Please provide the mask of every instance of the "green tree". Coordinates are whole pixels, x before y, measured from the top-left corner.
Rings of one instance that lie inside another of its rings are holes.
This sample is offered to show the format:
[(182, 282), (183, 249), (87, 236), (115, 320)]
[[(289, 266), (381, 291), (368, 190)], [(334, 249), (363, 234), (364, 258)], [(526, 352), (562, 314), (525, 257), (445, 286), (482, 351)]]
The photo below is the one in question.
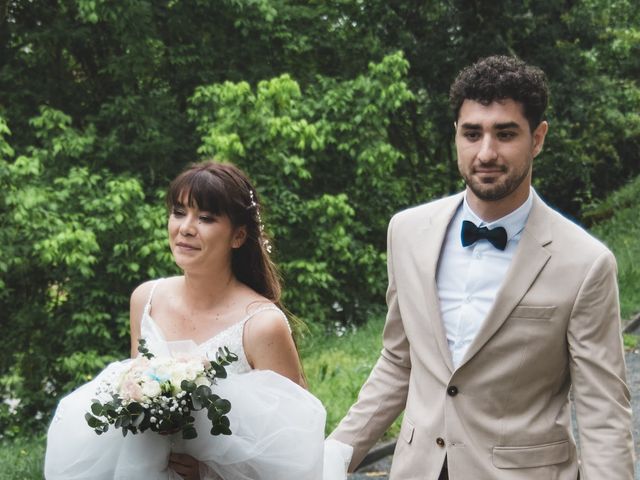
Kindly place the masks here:
[[(482, 56), (497, 53), (516, 54), (546, 70), (551, 84), (550, 132), (544, 152), (535, 162), (535, 187), (552, 203), (583, 222), (585, 209), (640, 173), (640, 11), (632, 0), (520, 1), (329, 0), (317, 3), (297, 0), (0, 0), (0, 316), (0, 388), (5, 396), (21, 398), (20, 411), (30, 419), (52, 407), (55, 397), (98, 370), (109, 360), (127, 353), (127, 298), (135, 283), (174, 271), (166, 248), (162, 194), (168, 181), (187, 163), (209, 155), (235, 162), (250, 174), (265, 202), (265, 217), (285, 279), (286, 302), (306, 321), (328, 327), (335, 321), (360, 323), (381, 304), (385, 287), (384, 256), (386, 223), (394, 211), (461, 188), (453, 146), (453, 119), (448, 108), (448, 88), (459, 69)], [(0, 404), (0, 431), (6, 428), (7, 406)]]
[(458, 70), (480, 56), (496, 53), (513, 53), (546, 69), (552, 85), (551, 136), (536, 169), (537, 185), (546, 197), (572, 215), (580, 218), (582, 207), (629, 180), (640, 171), (637, 123), (640, 18), (632, 0), (582, 0), (573, 2), (501, 0), (497, 2), (413, 0), (396, 2), (345, 0), (306, 2), (287, 0), (127, 0), (119, 2), (100, 0), (20, 1), (6, 2), (0, 22), (0, 109), (14, 131), (13, 146), (19, 150), (34, 143), (28, 123), (43, 104), (67, 113), (80, 126), (95, 125), (95, 154), (82, 160), (93, 166), (137, 174), (150, 187), (162, 186), (185, 163), (195, 159), (199, 138), (187, 115), (188, 100), (198, 86), (228, 81), (256, 86), (262, 80), (288, 74), (304, 89), (314, 90), (319, 78), (348, 81), (366, 72), (369, 63), (401, 49), (410, 65), (406, 83), (415, 96), (400, 109), (388, 126), (395, 147), (425, 173), (425, 182), (437, 164), (448, 192), (460, 188), (452, 145), (452, 120), (447, 105), (447, 89)]
[(84, 166), (63, 169), (58, 166), (81, 158), (92, 149), (94, 140), (92, 128), (82, 132), (71, 127), (69, 117), (56, 110), (43, 108), (40, 115), (30, 122), (40, 143), (10, 162), (14, 154), (6, 139), (10, 132), (5, 122), (0, 120), (0, 187), (3, 193), (0, 202), (2, 259), (0, 263), (0, 310), (2, 314), (0, 342), (0, 386), (3, 398), (20, 398), (19, 416), (6, 418), (0, 415), (0, 427), (27, 428), (40, 424), (39, 419), (46, 418), (57, 397), (87, 379), (110, 360), (126, 356), (128, 340), (128, 295), (141, 278), (155, 277), (172, 271), (165, 231), (165, 213), (160, 198), (152, 205), (146, 204), (142, 184), (133, 178), (112, 174), (105, 170), (92, 171)]
[(367, 307), (382, 297), (385, 271), (383, 257), (386, 222), (398, 204), (409, 204), (418, 196), (427, 196), (434, 193), (424, 186), (416, 196), (416, 186), (408, 173), (404, 154), (393, 145), (388, 131), (392, 119), (413, 96), (407, 88), (406, 77), (408, 65), (401, 53), (386, 57), (380, 64), (370, 64), (368, 72), (352, 80), (338, 81), (323, 77), (303, 95), (299, 84), (286, 75), (259, 83), (254, 91), (246, 82), (216, 84), (198, 88), (191, 100), (191, 115), (201, 136), (200, 154), (229, 160), (247, 170), (257, 184), (268, 210), (269, 225), (277, 241), (279, 262), (287, 284), (286, 299), (294, 311), (312, 323), (333, 320), (366, 321)]

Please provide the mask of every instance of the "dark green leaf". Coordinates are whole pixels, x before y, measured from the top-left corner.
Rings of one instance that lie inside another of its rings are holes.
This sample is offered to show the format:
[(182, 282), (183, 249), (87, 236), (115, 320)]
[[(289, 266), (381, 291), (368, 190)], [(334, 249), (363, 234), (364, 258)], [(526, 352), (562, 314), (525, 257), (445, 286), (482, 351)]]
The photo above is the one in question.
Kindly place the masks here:
[(219, 399), (214, 401), (214, 405), (215, 407), (220, 413), (224, 414), (228, 413), (231, 409), (231, 404), (228, 400), (219, 398), (221, 399)]
[(141, 413), (144, 411), (143, 406), (136, 402), (133, 402), (128, 405), (126, 409), (130, 414), (134, 414), (136, 415)]
[(181, 388), (186, 392), (191, 393), (195, 391), (197, 386), (194, 382), (186, 380), (181, 381)]
[(193, 439), (197, 437), (197, 433), (196, 429), (192, 426), (187, 426), (183, 428), (182, 433), (182, 438), (185, 439)]
[(103, 415), (103, 408), (101, 403), (97, 401), (94, 401), (91, 405), (91, 411), (94, 415), (99, 416)]

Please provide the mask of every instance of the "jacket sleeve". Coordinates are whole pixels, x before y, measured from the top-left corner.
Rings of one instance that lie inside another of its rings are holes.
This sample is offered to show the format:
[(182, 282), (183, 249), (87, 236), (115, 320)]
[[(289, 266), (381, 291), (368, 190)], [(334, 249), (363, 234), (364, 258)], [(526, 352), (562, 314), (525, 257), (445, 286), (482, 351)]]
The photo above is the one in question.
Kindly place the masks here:
[(406, 403), (411, 365), (409, 353), (409, 345), (404, 330), (399, 306), (393, 267), (393, 238), (394, 216), (388, 227), (387, 250), (388, 286), (386, 298), (388, 310), (383, 335), (383, 348), (379, 358), (362, 388), (355, 403), (330, 437), (352, 446), (354, 450), (349, 469), (352, 472), (360, 463), (369, 450), (404, 409)]
[(620, 480), (634, 480), (634, 453), (631, 426), (630, 394), (626, 384), (624, 354), (620, 329), (620, 318), (615, 257), (607, 250), (597, 258), (585, 278), (579, 292), (570, 317), (567, 336), (570, 358), (570, 367), (580, 443), (581, 479), (594, 480), (609, 478)]

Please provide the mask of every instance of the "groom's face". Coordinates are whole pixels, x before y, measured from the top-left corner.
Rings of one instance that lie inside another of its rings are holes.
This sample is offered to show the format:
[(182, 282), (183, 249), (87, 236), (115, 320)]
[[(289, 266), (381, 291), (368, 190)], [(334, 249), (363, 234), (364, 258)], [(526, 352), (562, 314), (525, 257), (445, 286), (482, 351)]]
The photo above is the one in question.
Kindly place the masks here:
[(548, 125), (543, 121), (532, 133), (523, 111), (522, 104), (511, 99), (506, 99), (493, 102), (487, 105), (471, 100), (465, 100), (462, 105), (456, 125), (456, 144), (459, 170), (472, 194), (480, 201), (489, 202), (512, 198), (517, 199), (528, 196), (533, 158), (541, 151)]

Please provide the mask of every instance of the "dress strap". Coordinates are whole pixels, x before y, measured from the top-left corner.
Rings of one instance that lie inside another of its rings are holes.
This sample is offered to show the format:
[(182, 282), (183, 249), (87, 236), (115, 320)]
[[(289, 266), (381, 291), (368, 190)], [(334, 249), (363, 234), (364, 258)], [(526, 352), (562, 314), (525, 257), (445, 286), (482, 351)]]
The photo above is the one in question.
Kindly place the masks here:
[(262, 312), (271, 310), (279, 313), (285, 322), (287, 326), (290, 333), (293, 333), (289, 322), (285, 314), (281, 309), (274, 305), (269, 305), (257, 309), (257, 310), (251, 313), (244, 318), (241, 323), (244, 325), (247, 321), (256, 315)]
[(151, 307), (151, 304), (154, 292), (159, 283), (164, 279), (162, 278), (156, 280), (153, 284), (150, 292), (148, 298), (147, 302), (144, 308), (144, 313), (148, 315), (150, 311)]

